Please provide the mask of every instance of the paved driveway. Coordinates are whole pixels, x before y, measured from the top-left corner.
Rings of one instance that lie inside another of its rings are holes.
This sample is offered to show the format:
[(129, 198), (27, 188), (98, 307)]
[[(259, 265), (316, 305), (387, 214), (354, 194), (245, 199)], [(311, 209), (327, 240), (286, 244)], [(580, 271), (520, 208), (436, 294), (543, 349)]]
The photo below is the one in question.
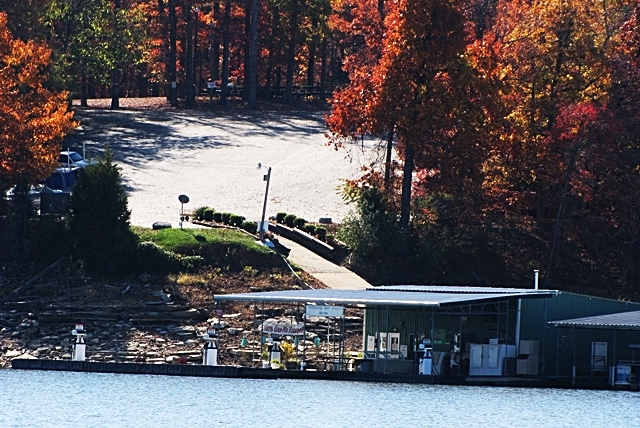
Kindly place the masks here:
[(316, 221), (320, 217), (330, 217), (338, 223), (350, 209), (342, 200), (338, 190), (343, 180), (360, 176), (360, 167), (378, 156), (375, 142), (365, 142), (364, 146), (349, 152), (326, 146), (325, 129), (321, 113), (293, 113), (235, 110), (228, 112), (215, 111), (151, 110), (122, 110), (80, 109), (76, 117), (81, 120), (82, 129), (65, 140), (64, 146), (81, 151), (83, 141), (90, 153), (100, 152), (108, 142), (121, 168), (128, 191), (132, 224), (150, 227), (154, 221), (169, 221), (177, 228), (180, 206), (178, 195), (185, 194), (191, 199), (186, 209), (207, 205), (218, 211), (232, 212), (254, 220), (260, 220), (265, 190), (264, 171), (256, 170), (258, 162), (273, 167), (267, 209), (267, 217), (282, 211)]

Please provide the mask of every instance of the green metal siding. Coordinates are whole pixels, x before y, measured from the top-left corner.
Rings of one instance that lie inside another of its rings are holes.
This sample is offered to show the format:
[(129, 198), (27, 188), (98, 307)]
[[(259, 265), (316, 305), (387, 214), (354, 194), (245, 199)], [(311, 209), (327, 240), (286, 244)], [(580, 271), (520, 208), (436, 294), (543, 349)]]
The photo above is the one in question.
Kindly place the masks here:
[[(555, 376), (559, 367), (571, 367), (573, 358), (573, 347), (569, 353), (565, 352), (569, 346), (565, 346), (569, 338), (563, 338), (566, 334), (558, 333), (557, 328), (547, 325), (547, 321), (552, 321), (630, 311), (640, 310), (640, 304), (569, 293), (560, 292), (557, 296), (547, 299), (522, 299), (522, 305), (521, 340), (540, 340), (541, 375), (546, 376)], [(578, 343), (576, 352), (580, 354), (590, 353), (590, 342), (595, 341), (606, 341), (607, 335), (589, 329), (586, 333), (580, 333), (575, 337)], [(622, 342), (615, 349), (620, 356), (624, 351)], [(558, 375), (565, 376), (569, 374), (565, 371), (559, 370)], [(610, 349), (610, 355), (614, 350)]]
[[(560, 329), (548, 325), (547, 321), (552, 321), (621, 312), (640, 310), (640, 304), (567, 293), (561, 293), (549, 298), (521, 299), (521, 317), (520, 340), (536, 340), (540, 342), (540, 376), (570, 376), (574, 362), (579, 372), (590, 368), (591, 341), (608, 342), (608, 365), (615, 365), (619, 359), (632, 359), (629, 344), (640, 343), (640, 332), (618, 331), (614, 339), (612, 331), (588, 329)], [(491, 308), (490, 304), (480, 303), (437, 308), (395, 307), (368, 307), (366, 313), (364, 343), (369, 335), (376, 337), (378, 332), (400, 332), (400, 345), (405, 345), (411, 351), (410, 335), (424, 335), (433, 339), (433, 330), (446, 330), (445, 344), (434, 345), (434, 351), (450, 352), (453, 333), (467, 334), (468, 343), (481, 343), (490, 338), (502, 339), (508, 344), (515, 344), (517, 309), (517, 299), (507, 298), (499, 303), (499, 315), (490, 320), (484, 316), (486, 311)], [(639, 350), (636, 358), (640, 358)]]
[(409, 346), (410, 335), (417, 334), (423, 334), (429, 337), (431, 329), (431, 309), (427, 308), (419, 308), (389, 307), (388, 312), (388, 322), (387, 319), (387, 307), (368, 307), (366, 311), (365, 324), (364, 344), (366, 345), (367, 336), (377, 336), (378, 332), (400, 332), (400, 345), (405, 345)]
[(509, 344), (515, 344), (515, 316), (516, 300), (499, 302), (499, 313), (494, 322), (487, 323), (482, 310), (485, 306), (478, 304), (465, 306), (463, 311), (459, 308), (454, 309), (452, 313), (447, 313), (453, 309), (442, 308), (433, 309), (433, 326), (431, 321), (432, 317), (432, 308), (402, 307), (389, 307), (387, 313), (387, 307), (367, 307), (363, 340), (366, 345), (367, 336), (377, 336), (377, 332), (400, 332), (400, 345), (411, 346), (410, 335), (424, 335), (433, 339), (433, 330), (446, 330), (445, 344), (434, 344), (433, 351), (450, 351), (452, 347), (452, 337), (456, 332), (472, 336), (470, 343), (483, 343), (485, 338), (494, 338), (503, 339)]
[(621, 330), (589, 329), (577, 328), (573, 329), (560, 327), (556, 331), (554, 339), (558, 345), (558, 358), (551, 361), (547, 368), (547, 375), (562, 376), (571, 376), (575, 364), (577, 377), (590, 376), (592, 363), (591, 342), (607, 342), (607, 356), (606, 367), (613, 366), (622, 360), (631, 360), (635, 358), (636, 362), (640, 357), (640, 351), (633, 352), (629, 347), (630, 344), (640, 344), (640, 331)]

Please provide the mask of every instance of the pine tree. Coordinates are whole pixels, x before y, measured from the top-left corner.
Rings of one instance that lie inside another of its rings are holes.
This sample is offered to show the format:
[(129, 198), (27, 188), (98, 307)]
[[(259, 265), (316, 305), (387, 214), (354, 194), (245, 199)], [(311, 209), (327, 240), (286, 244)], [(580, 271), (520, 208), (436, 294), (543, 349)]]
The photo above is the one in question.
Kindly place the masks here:
[(127, 261), (136, 241), (134, 236), (129, 227), (130, 212), (127, 203), (127, 196), (123, 185), (119, 166), (115, 164), (112, 153), (107, 146), (104, 156), (97, 163), (86, 168), (81, 171), (71, 199), (71, 211), (70, 226), (76, 256), (85, 261), (87, 270), (102, 273), (121, 273), (128, 270)]

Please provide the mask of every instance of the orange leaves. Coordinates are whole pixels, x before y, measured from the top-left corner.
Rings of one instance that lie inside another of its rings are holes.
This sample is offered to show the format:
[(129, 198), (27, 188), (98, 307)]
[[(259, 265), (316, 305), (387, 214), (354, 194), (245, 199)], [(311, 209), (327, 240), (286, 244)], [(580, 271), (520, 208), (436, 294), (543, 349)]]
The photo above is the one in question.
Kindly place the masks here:
[(45, 71), (50, 62), (50, 51), (45, 47), (31, 41), (25, 42), (13, 39), (6, 27), (6, 14), (0, 14), (0, 180), (11, 186), (20, 176), (25, 176), (34, 183), (47, 177), (55, 167), (62, 137), (75, 126), (72, 112), (68, 111), (66, 93), (54, 93), (45, 88), (47, 76)]

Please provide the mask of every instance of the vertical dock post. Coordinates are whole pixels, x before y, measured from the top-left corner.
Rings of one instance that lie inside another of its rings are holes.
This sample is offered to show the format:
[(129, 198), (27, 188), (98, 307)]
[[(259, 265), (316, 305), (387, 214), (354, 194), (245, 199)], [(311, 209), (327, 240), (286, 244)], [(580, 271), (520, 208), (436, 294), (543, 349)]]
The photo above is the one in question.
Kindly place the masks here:
[(86, 334), (82, 324), (76, 324), (75, 329), (70, 333), (76, 338), (73, 344), (72, 355), (72, 361), (85, 361), (86, 349), (86, 344), (83, 338)]
[(218, 356), (217, 342), (218, 336), (215, 329), (211, 329), (203, 336), (203, 340), (206, 342), (203, 353), (203, 365), (212, 366), (217, 366), (218, 364), (217, 358)]

